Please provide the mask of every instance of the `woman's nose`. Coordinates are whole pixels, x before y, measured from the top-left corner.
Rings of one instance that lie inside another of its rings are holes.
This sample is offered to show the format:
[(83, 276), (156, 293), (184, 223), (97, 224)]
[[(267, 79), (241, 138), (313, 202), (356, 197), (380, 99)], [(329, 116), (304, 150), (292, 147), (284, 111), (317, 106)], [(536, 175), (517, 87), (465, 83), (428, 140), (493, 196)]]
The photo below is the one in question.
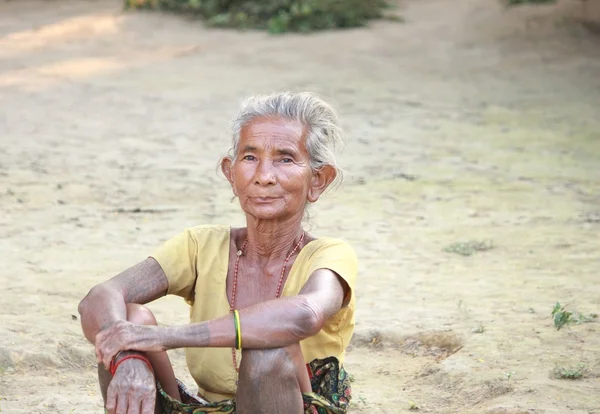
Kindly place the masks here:
[(274, 167), (272, 162), (268, 160), (265, 160), (258, 163), (257, 169), (255, 173), (255, 183), (261, 185), (268, 185), (276, 183), (276, 177), (274, 171)]

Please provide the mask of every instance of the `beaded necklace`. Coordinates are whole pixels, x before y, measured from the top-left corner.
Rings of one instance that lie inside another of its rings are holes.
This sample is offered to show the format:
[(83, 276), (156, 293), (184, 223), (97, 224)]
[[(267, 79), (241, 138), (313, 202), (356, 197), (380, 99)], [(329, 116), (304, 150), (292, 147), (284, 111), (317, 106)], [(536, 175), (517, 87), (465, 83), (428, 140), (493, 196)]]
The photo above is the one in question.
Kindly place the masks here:
[[(232, 286), (232, 292), (230, 306), (230, 313), (233, 313), (235, 309), (236, 299), (237, 282), (239, 265), (240, 258), (248, 244), (248, 239), (246, 239), (243, 244), (240, 250), (237, 251), (236, 261), (234, 267), (234, 276)], [(284, 262), (280, 276), (275, 296), (275, 298), (279, 298), (280, 296), (286, 268), (288, 262), (291, 257), (297, 250), (305, 238), (305, 232), (302, 232), (302, 235), (292, 251), (288, 254)], [(232, 349), (232, 359), (234, 368), (236, 372), (236, 386), (238, 382), (239, 368), (237, 362), (236, 350), (234, 346)]]

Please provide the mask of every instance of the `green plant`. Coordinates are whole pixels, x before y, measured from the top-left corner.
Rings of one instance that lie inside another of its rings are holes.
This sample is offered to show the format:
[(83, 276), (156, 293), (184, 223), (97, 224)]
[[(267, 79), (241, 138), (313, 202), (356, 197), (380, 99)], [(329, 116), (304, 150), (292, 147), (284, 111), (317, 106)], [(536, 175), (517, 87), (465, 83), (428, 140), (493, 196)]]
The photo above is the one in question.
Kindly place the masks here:
[(594, 313), (592, 313), (588, 315), (587, 316), (579, 313), (575, 312), (575, 323), (579, 324), (582, 323), (588, 323), (593, 322), (598, 318), (598, 314)]
[(551, 3), (555, 3), (557, 1), (555, 0), (507, 0), (508, 5), (517, 5), (530, 3), (535, 4)]
[(572, 312), (566, 311), (565, 306), (561, 306), (559, 302), (557, 302), (552, 310), (551, 315), (553, 318), (553, 322), (556, 329), (559, 330), (564, 326), (572, 322)]
[(408, 401), (409, 405), (409, 410), (412, 411), (418, 411), (420, 409), (416, 403), (412, 401)]
[(470, 256), (477, 252), (490, 250), (494, 247), (492, 243), (488, 241), (469, 241), (467, 242), (459, 242), (453, 243), (443, 248), (443, 252), (458, 254), (464, 256)]
[(158, 9), (188, 14), (203, 18), (210, 26), (246, 29), (258, 29), (267, 30), (271, 33), (294, 32), (307, 32), (317, 30), (363, 26), (370, 20), (383, 17), (383, 11), (390, 6), (387, 0), (125, 0), (125, 7), (129, 9), (135, 8)]
[(553, 369), (552, 374), (553, 377), (559, 379), (567, 379), (574, 380), (581, 379), (587, 372), (587, 368), (585, 364), (581, 363), (574, 367), (570, 366), (566, 367), (557, 366)]
[(597, 318), (599, 314), (592, 313), (587, 316), (576, 311), (570, 312), (565, 309), (567, 305), (561, 306), (559, 302), (556, 302), (552, 311), (551, 314), (555, 328), (559, 330), (566, 325), (575, 324), (587, 323), (594, 322)]

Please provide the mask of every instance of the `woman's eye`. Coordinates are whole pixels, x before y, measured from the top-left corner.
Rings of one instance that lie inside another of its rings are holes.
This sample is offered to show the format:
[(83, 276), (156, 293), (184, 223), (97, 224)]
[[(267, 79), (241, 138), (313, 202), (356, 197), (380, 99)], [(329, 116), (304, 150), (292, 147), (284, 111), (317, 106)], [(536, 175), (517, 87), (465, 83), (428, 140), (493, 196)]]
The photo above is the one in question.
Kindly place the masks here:
[(283, 158), (281, 161), (281, 162), (286, 163), (291, 163), (294, 161), (290, 158)]
[(244, 160), (253, 161), (255, 160), (255, 157), (252, 155), (247, 155), (243, 157)]

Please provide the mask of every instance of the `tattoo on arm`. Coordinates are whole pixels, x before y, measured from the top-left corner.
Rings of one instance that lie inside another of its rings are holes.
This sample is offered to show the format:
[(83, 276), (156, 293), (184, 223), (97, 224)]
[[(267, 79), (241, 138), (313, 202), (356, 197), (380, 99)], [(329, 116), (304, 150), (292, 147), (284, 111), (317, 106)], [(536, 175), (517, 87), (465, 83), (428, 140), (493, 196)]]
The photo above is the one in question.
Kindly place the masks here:
[(163, 343), (166, 349), (171, 349), (191, 347), (223, 346), (230, 345), (227, 341), (228, 335), (222, 333), (215, 338), (217, 342), (211, 342), (211, 333), (209, 325), (209, 322), (198, 322), (180, 326), (176, 326), (168, 327), (163, 329)]
[(118, 320), (122, 320), (127, 318), (126, 304), (131, 303), (145, 304), (165, 295), (168, 288), (168, 281), (162, 269), (156, 260), (149, 258), (126, 270), (108, 281), (94, 287), (80, 303), (78, 309), (81, 316), (81, 323), (84, 334), (91, 343), (95, 343), (97, 333), (111, 326)]
[(134, 303), (145, 304), (166, 295), (168, 287), (168, 281), (162, 269), (157, 261), (152, 258), (148, 258), (123, 272), (110, 281), (115, 284), (122, 290), (124, 297), (126, 303)]

